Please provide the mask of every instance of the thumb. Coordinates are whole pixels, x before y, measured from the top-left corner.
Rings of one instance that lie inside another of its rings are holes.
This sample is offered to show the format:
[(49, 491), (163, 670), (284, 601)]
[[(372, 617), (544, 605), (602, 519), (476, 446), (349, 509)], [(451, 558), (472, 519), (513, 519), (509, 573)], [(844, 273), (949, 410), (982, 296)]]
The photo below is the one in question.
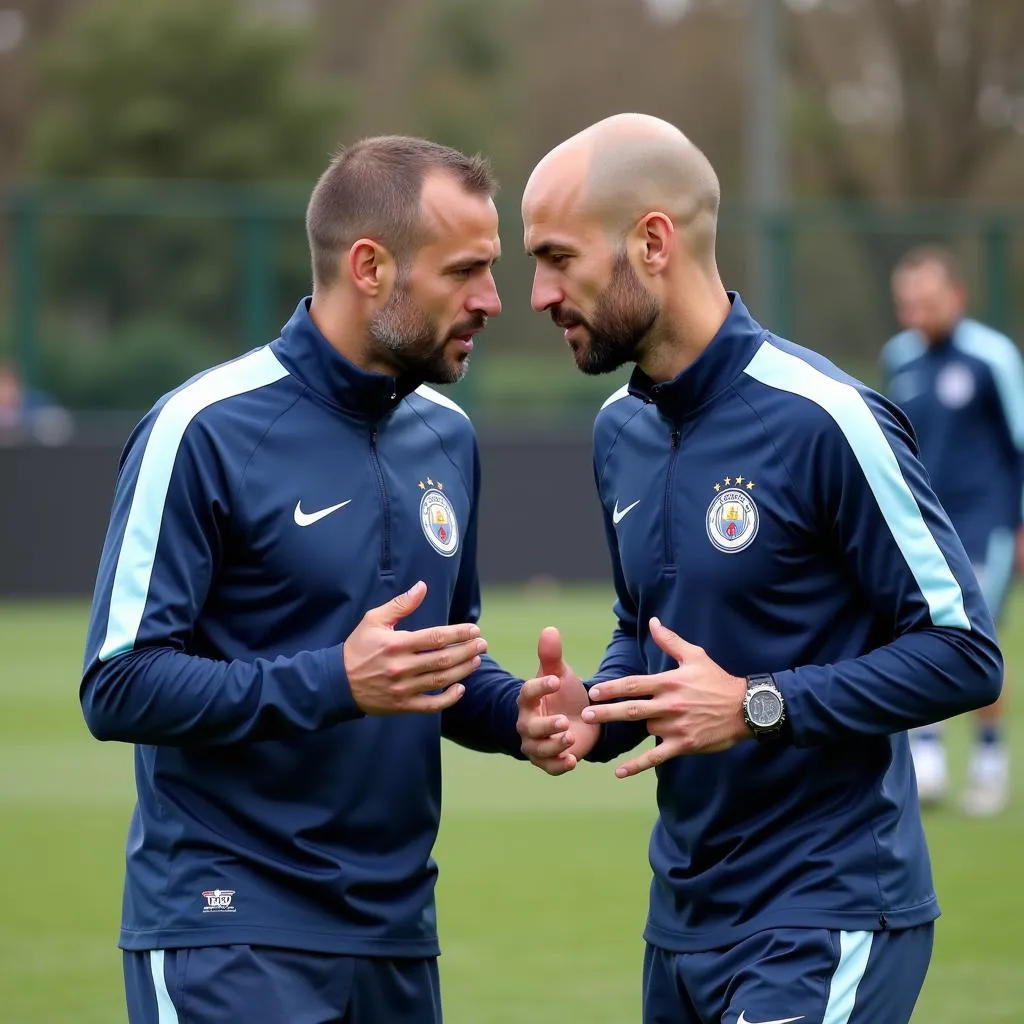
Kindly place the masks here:
[(538, 643), (538, 656), (540, 664), (539, 674), (559, 676), (563, 674), (565, 667), (562, 642), (558, 629), (553, 627), (546, 627), (541, 631)]
[(703, 653), (702, 649), (686, 641), (673, 631), (662, 624), (658, 618), (654, 617), (650, 619), (651, 634), (653, 639), (662, 650), (673, 657), (681, 664), (687, 660), (692, 660), (696, 656)]
[(419, 581), (407, 591), (398, 595), (385, 604), (372, 610), (371, 614), (380, 622), (388, 627), (392, 627), (416, 610), (422, 603), (427, 592), (427, 586), (423, 581)]

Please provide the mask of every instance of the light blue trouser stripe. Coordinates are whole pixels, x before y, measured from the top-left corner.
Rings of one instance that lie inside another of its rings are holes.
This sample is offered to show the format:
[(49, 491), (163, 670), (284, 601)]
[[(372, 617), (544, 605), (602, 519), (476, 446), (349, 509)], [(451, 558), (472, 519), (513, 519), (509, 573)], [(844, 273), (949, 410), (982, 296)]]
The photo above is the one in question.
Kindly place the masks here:
[(106, 633), (98, 658), (102, 661), (134, 648), (147, 602), (168, 489), (180, 444), (189, 424), (202, 410), (215, 403), (274, 383), (288, 373), (268, 346), (210, 371), (172, 396), (157, 415), (145, 446), (114, 574)]
[(840, 958), (831, 982), (829, 997), (821, 1024), (848, 1024), (854, 1009), (857, 990), (867, 968), (874, 933), (867, 931), (849, 932), (840, 931)]
[(179, 1024), (178, 1016), (169, 994), (164, 974), (165, 950), (151, 950), (150, 955), (150, 964), (157, 1004), (158, 1024)]
[(764, 342), (743, 372), (772, 388), (798, 395), (816, 404), (832, 418), (846, 439), (896, 543), (926, 602), (933, 625), (971, 629), (961, 589), (940, 547), (926, 524), (916, 498), (904, 477), (896, 455), (885, 434), (860, 392), (851, 385), (832, 378), (798, 357)]
[(998, 619), (1004, 604), (1013, 574), (1015, 555), (1015, 533), (1008, 529), (996, 529), (990, 534), (983, 566), (977, 567), (979, 580), (990, 613), (993, 619)]

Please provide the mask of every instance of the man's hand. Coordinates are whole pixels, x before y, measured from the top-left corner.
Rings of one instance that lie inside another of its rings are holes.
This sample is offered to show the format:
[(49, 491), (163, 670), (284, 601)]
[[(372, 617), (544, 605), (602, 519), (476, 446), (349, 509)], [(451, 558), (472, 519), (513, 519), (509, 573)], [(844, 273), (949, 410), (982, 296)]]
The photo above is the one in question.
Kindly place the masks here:
[(487, 645), (475, 623), (431, 627), (413, 632), (397, 631), (394, 626), (420, 606), (427, 592), (426, 584), (422, 581), (385, 604), (368, 611), (344, 644), (343, 659), (352, 695), (361, 710), (370, 715), (386, 715), (410, 712), (439, 712), (453, 705), (466, 691), (460, 682), (479, 666)]
[(656, 675), (627, 677), (597, 684), (590, 689), (590, 701), (607, 701), (620, 698), (644, 698), (588, 707), (582, 714), (584, 721), (594, 723), (647, 720), (648, 732), (662, 740), (656, 746), (616, 768), (615, 774), (620, 778), (632, 776), (682, 754), (710, 753), (727, 749), (752, 734), (744, 721), (742, 706), (746, 690), (746, 680), (728, 674), (710, 659), (703, 649), (690, 644), (652, 617), (650, 634), (660, 648), (678, 661), (679, 667)]
[(518, 698), (519, 712), (517, 726), (522, 742), (522, 750), (532, 763), (552, 775), (561, 775), (575, 768), (579, 760), (593, 748), (600, 731), (599, 726), (586, 724), (580, 714), (588, 704), (587, 692), (578, 676), (564, 661), (560, 634), (556, 628), (549, 627), (542, 630), (538, 643), (539, 676), (524, 683)]
[(1016, 570), (1018, 574), (1024, 575), (1024, 524), (1018, 528), (1016, 539)]

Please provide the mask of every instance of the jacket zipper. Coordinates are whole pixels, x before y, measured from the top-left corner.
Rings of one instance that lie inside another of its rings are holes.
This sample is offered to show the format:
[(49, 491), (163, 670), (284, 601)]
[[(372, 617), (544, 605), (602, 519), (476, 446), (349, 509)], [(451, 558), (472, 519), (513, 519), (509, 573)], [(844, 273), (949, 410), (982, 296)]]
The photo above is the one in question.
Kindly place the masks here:
[(671, 567), (675, 565), (672, 525), (672, 500), (676, 465), (680, 444), (681, 434), (678, 429), (674, 429), (671, 434), (671, 452), (666, 481), (664, 505), (665, 567)]
[(370, 445), (371, 460), (376, 473), (381, 504), (382, 518), (381, 563), (381, 573), (391, 573), (391, 537), (390, 506), (384, 478), (378, 455), (377, 442), (378, 432), (376, 426), (371, 430)]

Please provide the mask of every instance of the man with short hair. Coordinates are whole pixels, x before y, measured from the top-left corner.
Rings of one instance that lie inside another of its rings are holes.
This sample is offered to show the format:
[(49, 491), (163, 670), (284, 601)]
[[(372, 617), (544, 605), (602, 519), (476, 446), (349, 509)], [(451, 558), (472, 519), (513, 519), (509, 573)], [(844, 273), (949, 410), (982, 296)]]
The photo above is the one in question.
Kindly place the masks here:
[(678, 129), (653, 117), (622, 115), (597, 123), (553, 150), (534, 168), (523, 198), (525, 241), (536, 262), (531, 303), (553, 316), (582, 371), (599, 374), (635, 362), (630, 382), (610, 396), (594, 423), (594, 468), (611, 556), (618, 624), (590, 689), (591, 707), (548, 706), (566, 688), (558, 679), (541, 678), (524, 684), (519, 700), (524, 753), (554, 775), (571, 769), (581, 757), (608, 760), (653, 735), (658, 742), (616, 769), (619, 778), (657, 768), (659, 816), (649, 845), (653, 872), (643, 983), (644, 1024), (783, 1024), (907, 1024), (926, 974), (937, 912), (906, 730), (990, 703), (999, 693), (1003, 664), (990, 617), (963, 547), (931, 491), (900, 411), (820, 356), (763, 329), (721, 280), (714, 255), (719, 185), (708, 159)]
[[(121, 936), (129, 1017), (133, 1024), (336, 1021), (346, 1024), (437, 1024), (441, 1021), (432, 851), (440, 812), (440, 738), (519, 756), (515, 701), (521, 682), (491, 662), (477, 626), (480, 598), (476, 561), (479, 471), (475, 433), (461, 408), (424, 384), (456, 381), (466, 372), (474, 337), (501, 308), (491, 270), (500, 250), (493, 178), (485, 162), (424, 140), (381, 136), (356, 143), (333, 160), (312, 193), (307, 218), (315, 287), (272, 343), (199, 375), (159, 401), (135, 430), (124, 452), (92, 609), (81, 694), (86, 721), (97, 738), (134, 743), (138, 802), (130, 826)], [(583, 693), (579, 679), (562, 673), (566, 693)]]
[[(951, 251), (938, 246), (923, 246), (905, 253), (892, 272), (892, 290), (897, 317), (904, 329), (885, 344), (881, 360), (888, 395), (910, 418), (934, 491), (949, 516), (975, 568), (993, 619), (999, 624), (1016, 563), (1024, 567), (1024, 499), (1024, 362), (1017, 347), (1004, 335), (966, 316), (967, 290)], [(1009, 752), (1003, 736), (1004, 699), (976, 713), (976, 731), (963, 801), (964, 810), (971, 815), (992, 815), (1004, 809), (1009, 797)], [(911, 746), (922, 802), (938, 803), (946, 796), (948, 773), (944, 743), (937, 725), (914, 731)]]

